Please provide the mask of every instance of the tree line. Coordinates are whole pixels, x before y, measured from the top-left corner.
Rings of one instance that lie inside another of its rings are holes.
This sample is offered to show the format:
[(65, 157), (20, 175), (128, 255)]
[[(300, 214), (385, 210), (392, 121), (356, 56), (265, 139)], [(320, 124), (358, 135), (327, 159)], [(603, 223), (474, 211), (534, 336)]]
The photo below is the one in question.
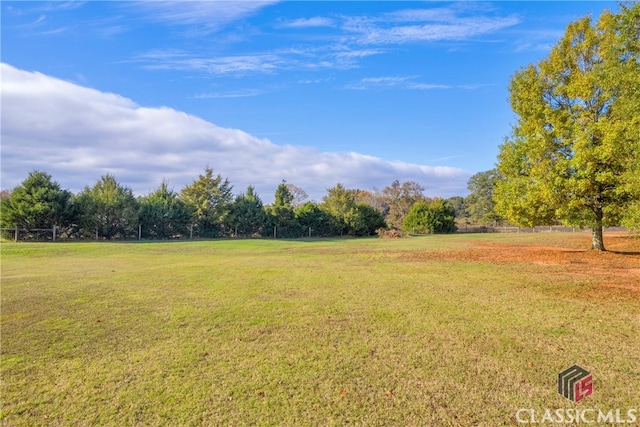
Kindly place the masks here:
[(208, 167), (194, 181), (176, 193), (164, 180), (156, 190), (144, 196), (136, 197), (131, 189), (122, 184), (111, 174), (104, 175), (92, 186), (86, 186), (78, 195), (64, 189), (46, 172), (35, 170), (16, 188), (4, 191), (0, 200), (0, 224), (7, 238), (13, 229), (31, 230), (56, 228), (60, 237), (86, 239), (166, 239), (186, 237), (205, 238), (232, 237), (274, 237), (281, 238), (345, 236), (369, 236), (390, 229), (416, 233), (448, 233), (456, 230), (455, 222), (457, 198), (445, 200), (428, 198), (423, 194), (424, 188), (415, 182), (395, 182), (381, 191), (347, 189), (340, 183), (329, 189), (320, 202), (307, 201), (308, 196), (304, 190), (283, 180), (276, 189), (273, 204), (264, 204), (254, 187), (250, 186), (243, 192), (234, 196), (230, 181)]
[(207, 168), (205, 173), (179, 193), (172, 191), (164, 181), (154, 193), (137, 198), (111, 175), (104, 176), (92, 187), (75, 196), (59, 187), (45, 172), (34, 171), (16, 190), (3, 192), (0, 209), (1, 227), (39, 228), (63, 227), (70, 235), (84, 237), (93, 234), (107, 239), (133, 237), (136, 231), (145, 238), (169, 238), (192, 233), (200, 237), (241, 236), (267, 236), (300, 237), (309, 229), (317, 236), (351, 235), (364, 236), (385, 228), (420, 233), (455, 232), (456, 223), (497, 225), (506, 222), (523, 227), (561, 224), (592, 229), (592, 249), (604, 250), (603, 227), (617, 224), (640, 230), (640, 2), (619, 3), (619, 13), (606, 11), (595, 21), (589, 16), (572, 22), (547, 57), (516, 71), (509, 84), (510, 102), (517, 119), (511, 133), (500, 147), (495, 169), (473, 175), (468, 183), (469, 195), (445, 200), (426, 198), (419, 183), (395, 181), (380, 192), (345, 188), (340, 183), (328, 190), (320, 203), (304, 202), (306, 195), (302, 189), (283, 181), (277, 188), (273, 205), (264, 205), (252, 187), (234, 198), (228, 181)]

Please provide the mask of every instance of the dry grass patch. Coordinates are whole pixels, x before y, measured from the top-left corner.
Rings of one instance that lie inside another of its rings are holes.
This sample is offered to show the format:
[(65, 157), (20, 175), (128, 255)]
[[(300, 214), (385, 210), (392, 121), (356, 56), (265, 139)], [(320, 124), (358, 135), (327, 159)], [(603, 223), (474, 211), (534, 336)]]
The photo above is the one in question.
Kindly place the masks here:
[[(479, 262), (508, 265), (514, 264), (532, 274), (555, 274), (561, 276), (573, 276), (583, 278), (590, 285), (584, 289), (584, 296), (606, 298), (625, 295), (630, 298), (640, 298), (640, 238), (619, 233), (605, 234), (608, 251), (602, 252), (585, 249), (589, 243), (589, 237), (579, 234), (564, 233), (560, 235), (551, 235), (547, 238), (531, 238), (534, 243), (486, 240), (477, 241), (464, 248), (444, 252), (440, 251), (425, 251), (403, 252), (398, 254), (399, 259), (447, 262)], [(548, 269), (527, 269), (527, 266), (542, 266)], [(544, 241), (546, 245), (539, 245), (537, 241)]]

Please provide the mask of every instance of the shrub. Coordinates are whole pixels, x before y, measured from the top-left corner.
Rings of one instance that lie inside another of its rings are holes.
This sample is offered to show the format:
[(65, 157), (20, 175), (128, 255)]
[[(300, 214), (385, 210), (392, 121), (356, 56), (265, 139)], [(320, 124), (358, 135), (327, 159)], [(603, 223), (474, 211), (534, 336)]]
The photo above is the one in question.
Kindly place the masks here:
[(455, 218), (455, 211), (447, 202), (441, 199), (437, 199), (430, 202), (422, 201), (415, 203), (403, 221), (403, 231), (408, 232), (435, 234), (433, 233), (451, 233), (456, 231)]

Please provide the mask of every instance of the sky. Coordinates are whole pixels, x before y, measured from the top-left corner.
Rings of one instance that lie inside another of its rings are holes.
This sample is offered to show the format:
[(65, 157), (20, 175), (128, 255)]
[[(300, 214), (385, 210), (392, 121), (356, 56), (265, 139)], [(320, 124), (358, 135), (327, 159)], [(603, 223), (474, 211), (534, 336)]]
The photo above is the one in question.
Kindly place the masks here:
[(264, 202), (270, 202), (282, 179), (305, 190), (311, 200), (320, 201), (327, 189), (341, 182), (345, 187), (380, 191), (395, 180), (419, 182), (429, 197), (466, 196), (468, 179), (474, 174), (494, 168), (499, 147), (517, 119), (509, 107), (509, 79), (521, 68), (545, 58), (571, 22), (587, 14), (597, 18), (604, 9), (617, 10), (616, 2), (498, 2), (264, 1), (141, 1), (1, 1), (1, 189), (15, 188), (34, 170), (46, 171), (63, 187), (77, 193), (109, 173), (140, 197), (156, 190), (164, 179), (176, 192), (194, 181), (208, 166), (230, 182), (236, 195), (253, 185)]

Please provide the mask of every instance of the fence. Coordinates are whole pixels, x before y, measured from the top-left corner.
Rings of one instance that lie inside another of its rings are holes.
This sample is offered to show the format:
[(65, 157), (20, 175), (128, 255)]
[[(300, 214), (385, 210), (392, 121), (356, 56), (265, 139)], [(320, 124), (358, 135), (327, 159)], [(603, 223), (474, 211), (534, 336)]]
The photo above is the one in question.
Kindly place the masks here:
[[(587, 227), (583, 228), (576, 227), (556, 226), (540, 226), (525, 228), (527, 227), (503, 226), (473, 226), (471, 227), (458, 227), (457, 233), (534, 233), (557, 232), (591, 232), (591, 229)], [(606, 232), (625, 232), (630, 231), (626, 228), (622, 227), (609, 227), (602, 230)]]
[(31, 229), (20, 228), (16, 227), (10, 228), (0, 228), (3, 235), (8, 235), (9, 233), (16, 243), (18, 240), (39, 241), (51, 241), (56, 242), (58, 229), (55, 225), (52, 229), (39, 228)]
[[(49, 241), (54, 242), (58, 240), (88, 240), (85, 238), (71, 235), (58, 227), (49, 229), (43, 228), (30, 229), (14, 227), (9, 228), (0, 228), (0, 231), (5, 239), (16, 241)], [(510, 226), (464, 226), (457, 229), (456, 233), (538, 233), (561, 232), (591, 232), (590, 228), (585, 228), (558, 226), (538, 226), (531, 228), (525, 228)], [(284, 235), (285, 238), (312, 238), (325, 237), (318, 234), (310, 227), (299, 235)], [(629, 232), (628, 228), (620, 227), (609, 227), (602, 230), (606, 232)], [(188, 235), (181, 235), (177, 239), (194, 239), (194, 231), (192, 225), (188, 231)], [(280, 228), (274, 227), (272, 238), (278, 239), (283, 237), (282, 232)], [(138, 228), (137, 240), (147, 240), (142, 235), (142, 227)], [(115, 239), (116, 240), (136, 240), (135, 236), (131, 238)], [(95, 240), (101, 240), (96, 230)], [(232, 237), (241, 237), (235, 233)], [(244, 237), (256, 237), (254, 233), (253, 235)], [(414, 232), (413, 235), (420, 234)]]

